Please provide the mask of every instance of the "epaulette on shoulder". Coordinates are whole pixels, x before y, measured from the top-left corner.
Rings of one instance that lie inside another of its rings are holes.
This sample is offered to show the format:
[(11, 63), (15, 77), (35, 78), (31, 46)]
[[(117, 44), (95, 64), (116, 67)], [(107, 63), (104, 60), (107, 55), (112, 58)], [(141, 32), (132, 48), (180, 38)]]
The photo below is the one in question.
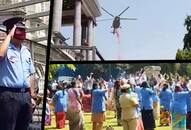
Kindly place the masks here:
[(31, 52), (30, 48), (26, 46), (22, 46), (25, 47), (23, 48), (29, 51), (30, 52)]
[(30, 52), (31, 51), (30, 48), (26, 47), (26, 49)]

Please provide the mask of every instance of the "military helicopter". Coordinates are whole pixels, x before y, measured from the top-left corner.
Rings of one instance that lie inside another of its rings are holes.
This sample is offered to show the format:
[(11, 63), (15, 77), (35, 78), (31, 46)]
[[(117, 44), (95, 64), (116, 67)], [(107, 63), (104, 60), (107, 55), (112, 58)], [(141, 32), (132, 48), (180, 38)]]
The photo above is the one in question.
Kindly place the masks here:
[(113, 20), (113, 22), (111, 28), (113, 28), (113, 31), (111, 33), (115, 34), (119, 28), (121, 28), (120, 24), (120, 20), (137, 20), (137, 18), (122, 18), (120, 17), (123, 13), (127, 11), (128, 8), (129, 10), (129, 6), (124, 10), (119, 14), (120, 15), (115, 16), (102, 7), (101, 7), (104, 12), (105, 12), (114, 18), (115, 19), (104, 19), (99, 21)]

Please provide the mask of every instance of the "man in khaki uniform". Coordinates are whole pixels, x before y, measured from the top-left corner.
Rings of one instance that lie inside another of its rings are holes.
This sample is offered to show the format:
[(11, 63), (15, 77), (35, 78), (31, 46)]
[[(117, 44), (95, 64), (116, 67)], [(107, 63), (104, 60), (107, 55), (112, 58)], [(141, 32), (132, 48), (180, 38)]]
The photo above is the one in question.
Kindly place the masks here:
[(122, 95), (120, 96), (119, 100), (122, 110), (122, 117), (121, 117), (123, 125), (123, 130), (135, 130), (137, 129), (138, 115), (137, 111), (138, 103), (137, 95), (136, 94), (132, 92), (130, 84), (124, 84), (121, 88)]

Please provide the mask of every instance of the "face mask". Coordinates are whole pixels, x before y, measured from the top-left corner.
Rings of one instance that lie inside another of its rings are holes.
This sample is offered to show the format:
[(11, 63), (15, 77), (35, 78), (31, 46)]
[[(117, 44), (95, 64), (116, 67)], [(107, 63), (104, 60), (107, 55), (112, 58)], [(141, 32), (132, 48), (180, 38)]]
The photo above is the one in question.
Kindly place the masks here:
[(20, 40), (25, 40), (26, 38), (26, 33), (25, 28), (16, 27), (18, 28), (15, 29), (14, 38)]
[(25, 24), (21, 23), (23, 22), (19, 22), (15, 25), (17, 26), (15, 30), (14, 38), (18, 39), (19, 40), (25, 40), (26, 39), (26, 35)]

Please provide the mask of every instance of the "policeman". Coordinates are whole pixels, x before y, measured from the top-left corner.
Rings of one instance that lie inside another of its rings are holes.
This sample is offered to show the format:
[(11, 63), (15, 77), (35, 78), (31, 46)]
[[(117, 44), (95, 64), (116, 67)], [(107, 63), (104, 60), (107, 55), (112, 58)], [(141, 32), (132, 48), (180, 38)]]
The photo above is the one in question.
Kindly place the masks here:
[(27, 129), (32, 118), (32, 109), (35, 104), (33, 98), (32, 90), (30, 86), (30, 80), (34, 75), (35, 71), (30, 52), (28, 48), (23, 45), (23, 43), (26, 37), (24, 19), (20, 17), (15, 17), (7, 20), (2, 23), (5, 25), (7, 30), (7, 35), (5, 39), (2, 43), (0, 47), (0, 130), (27, 130)]

